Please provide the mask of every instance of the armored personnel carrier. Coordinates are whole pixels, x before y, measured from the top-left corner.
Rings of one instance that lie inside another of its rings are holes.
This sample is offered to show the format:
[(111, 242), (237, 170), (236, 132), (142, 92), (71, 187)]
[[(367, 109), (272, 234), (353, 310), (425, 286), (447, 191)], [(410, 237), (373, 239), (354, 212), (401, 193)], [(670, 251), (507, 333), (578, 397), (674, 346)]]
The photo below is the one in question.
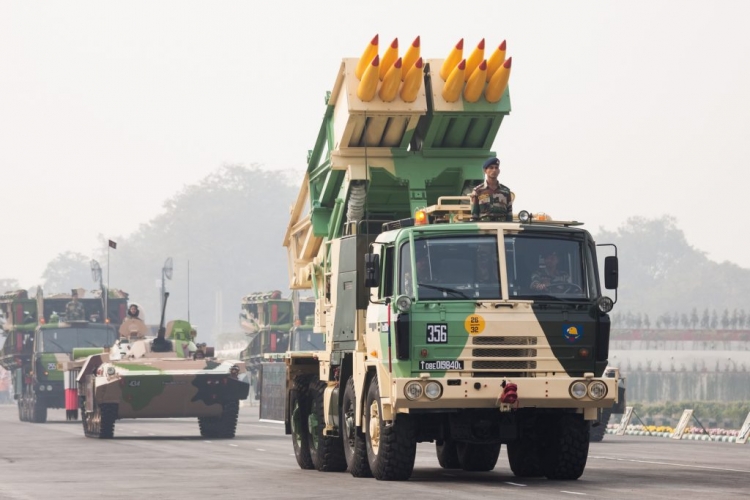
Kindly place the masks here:
[(163, 310), (157, 337), (149, 336), (149, 329), (142, 320), (132, 317), (125, 320), (119, 330), (120, 338), (108, 352), (90, 356), (83, 361), (71, 363), (67, 368), (71, 371), (80, 370), (77, 376), (79, 400), (85, 436), (95, 438), (113, 438), (116, 419), (132, 418), (197, 417), (201, 436), (211, 438), (233, 438), (235, 434), (240, 400), (248, 397), (249, 385), (244, 365), (238, 361), (215, 359), (212, 347), (194, 343), (195, 332), (187, 321), (172, 321), (165, 327)]

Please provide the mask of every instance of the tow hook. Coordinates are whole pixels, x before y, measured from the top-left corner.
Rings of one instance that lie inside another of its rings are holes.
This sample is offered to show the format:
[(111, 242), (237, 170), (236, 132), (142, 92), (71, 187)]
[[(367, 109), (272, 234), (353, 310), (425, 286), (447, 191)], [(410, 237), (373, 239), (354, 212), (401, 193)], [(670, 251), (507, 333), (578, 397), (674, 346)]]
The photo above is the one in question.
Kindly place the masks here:
[(504, 380), (501, 385), (504, 389), (498, 398), (498, 405), (501, 412), (507, 412), (513, 409), (517, 405), (518, 397), (517, 391), (518, 389), (517, 384), (510, 382), (510, 383)]

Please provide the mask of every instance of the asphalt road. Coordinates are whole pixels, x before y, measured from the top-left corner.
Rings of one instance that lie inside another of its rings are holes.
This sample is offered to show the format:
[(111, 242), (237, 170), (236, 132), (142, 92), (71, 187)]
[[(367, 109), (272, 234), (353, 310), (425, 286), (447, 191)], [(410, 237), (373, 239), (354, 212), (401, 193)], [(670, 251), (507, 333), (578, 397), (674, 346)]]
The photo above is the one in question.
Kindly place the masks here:
[(235, 440), (205, 440), (199, 436), (197, 421), (188, 419), (128, 420), (117, 422), (114, 440), (85, 439), (80, 422), (65, 422), (63, 410), (51, 410), (48, 424), (19, 423), (15, 406), (0, 405), (0, 499), (104, 499), (291, 498), (397, 498), (422, 499), (529, 498), (683, 499), (750, 498), (750, 445), (628, 436), (606, 436), (603, 443), (592, 443), (586, 473), (577, 481), (520, 480), (511, 475), (504, 447), (496, 469), (486, 474), (443, 470), (437, 464), (433, 444), (419, 444), (414, 474), (409, 482), (396, 483), (354, 478), (347, 473), (325, 473), (299, 470), (293, 455), (290, 437), (284, 435), (282, 425), (258, 421), (257, 407), (243, 407)]

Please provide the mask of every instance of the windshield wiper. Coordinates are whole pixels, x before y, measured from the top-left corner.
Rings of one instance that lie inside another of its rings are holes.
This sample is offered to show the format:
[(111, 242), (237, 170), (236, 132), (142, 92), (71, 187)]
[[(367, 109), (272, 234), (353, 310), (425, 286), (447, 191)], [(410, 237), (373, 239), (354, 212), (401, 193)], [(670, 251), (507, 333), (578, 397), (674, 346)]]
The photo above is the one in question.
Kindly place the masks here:
[(447, 293), (451, 293), (459, 296), (463, 298), (471, 300), (471, 298), (461, 291), (456, 289), (445, 287), (440, 286), (421, 283), (417, 283), (419, 287), (423, 287), (432, 289), (440, 291)]

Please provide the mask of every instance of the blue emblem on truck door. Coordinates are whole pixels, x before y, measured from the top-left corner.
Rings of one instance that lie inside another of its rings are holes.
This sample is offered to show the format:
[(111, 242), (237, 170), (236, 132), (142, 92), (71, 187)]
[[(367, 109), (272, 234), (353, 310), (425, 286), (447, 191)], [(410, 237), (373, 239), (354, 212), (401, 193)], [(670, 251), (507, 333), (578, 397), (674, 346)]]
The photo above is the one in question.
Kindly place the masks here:
[(582, 338), (583, 334), (583, 326), (581, 325), (563, 324), (562, 328), (563, 332), (563, 336), (568, 342), (573, 343), (577, 342)]

